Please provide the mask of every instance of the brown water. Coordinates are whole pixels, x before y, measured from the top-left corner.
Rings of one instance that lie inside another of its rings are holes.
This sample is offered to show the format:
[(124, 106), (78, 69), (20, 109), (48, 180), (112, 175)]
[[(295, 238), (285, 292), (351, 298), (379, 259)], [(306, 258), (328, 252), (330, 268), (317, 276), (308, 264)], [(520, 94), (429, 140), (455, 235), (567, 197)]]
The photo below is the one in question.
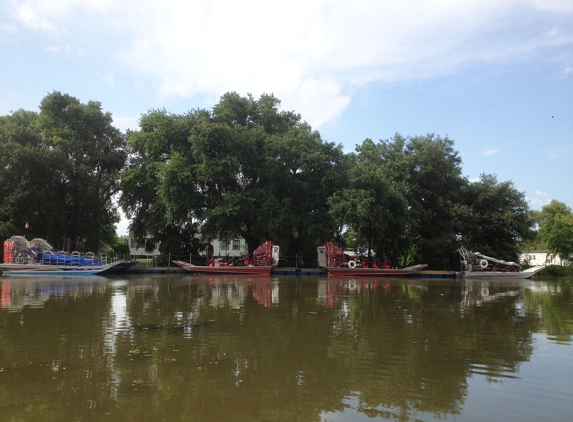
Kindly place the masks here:
[(183, 276), (147, 276), (63, 278), (0, 277), (0, 421), (362, 421), (385, 420), (410, 421), (568, 421), (573, 419), (573, 298), (571, 281), (459, 282), (454, 280), (390, 279), (349, 280), (306, 277), (205, 277)]

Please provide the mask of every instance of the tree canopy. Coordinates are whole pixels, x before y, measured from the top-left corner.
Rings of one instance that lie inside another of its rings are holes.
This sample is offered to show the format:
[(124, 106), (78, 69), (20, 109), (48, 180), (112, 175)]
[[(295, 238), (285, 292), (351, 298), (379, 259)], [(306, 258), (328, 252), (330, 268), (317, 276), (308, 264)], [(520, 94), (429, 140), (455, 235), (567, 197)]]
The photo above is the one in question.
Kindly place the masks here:
[(516, 190), (512, 182), (498, 182), (495, 175), (482, 174), (479, 181), (469, 184), (467, 190), (462, 230), (460, 231), (464, 245), (487, 255), (492, 255), (510, 261), (518, 261), (519, 249), (520, 242), (530, 240), (534, 235), (532, 228), (533, 222), (524, 194)]
[[(185, 156), (190, 157), (188, 137), (191, 129), (200, 115), (207, 112), (193, 111), (185, 115), (173, 115), (164, 110), (151, 110), (140, 118), (140, 130), (128, 133), (128, 143), (129, 155), (128, 162), (121, 176), (121, 194), (119, 198), (119, 204), (131, 220), (130, 228), (132, 236), (142, 245), (159, 242), (162, 251), (186, 254), (193, 253), (197, 254), (201, 244), (197, 238), (197, 224), (192, 215), (185, 211), (179, 204), (191, 202), (199, 199), (192, 196), (193, 192), (177, 191), (181, 182), (173, 184), (165, 170), (169, 165), (177, 182), (190, 178), (190, 171), (185, 162)], [(177, 201), (175, 207), (162, 199), (170, 194)]]
[(407, 228), (406, 214), (407, 210), (406, 199), (400, 185), (393, 183), (395, 178), (380, 151), (380, 145), (375, 145), (370, 139), (366, 139), (362, 145), (357, 146), (356, 153), (349, 155), (348, 183), (341, 190), (339, 194), (329, 198), (330, 212), (337, 217), (340, 226), (348, 225), (356, 232), (358, 243), (363, 244), (354, 246), (367, 246), (370, 254), (372, 249), (380, 253), (392, 255), (397, 254)]
[(573, 213), (570, 207), (560, 201), (554, 200), (551, 203), (543, 207), (541, 211), (537, 214), (539, 226), (539, 236), (542, 241), (546, 243), (548, 249), (554, 256), (558, 256), (562, 259), (570, 259), (573, 252)]
[(340, 194), (329, 199), (331, 210), (345, 224), (350, 225), (359, 238), (379, 253), (386, 255), (402, 266), (418, 262), (427, 263), (431, 268), (447, 269), (449, 265), (449, 252), (463, 246), (509, 260), (517, 260), (519, 241), (531, 238), (531, 219), (524, 195), (516, 190), (511, 182), (498, 183), (495, 175), (482, 175), (479, 181), (471, 183), (461, 174), (461, 160), (452, 140), (431, 134), (406, 138), (396, 133), (395, 138), (375, 143), (368, 139), (356, 147), (356, 154), (350, 154), (352, 164), (348, 170), (349, 184)]
[[(417, 245), (416, 249), (419, 260), (434, 268), (445, 269), (449, 264), (449, 251), (454, 250), (458, 246), (457, 235), (460, 225), (456, 210), (460, 203), (463, 190), (467, 183), (461, 172), (461, 158), (454, 148), (454, 141), (447, 137), (442, 138), (433, 134), (408, 138), (404, 145), (402, 163), (407, 171), (406, 178), (406, 198), (410, 207), (409, 220), (411, 241)], [(403, 142), (398, 135), (395, 140), (401, 146)]]
[[(59, 249), (66, 239), (71, 239), (71, 249), (99, 250), (104, 243), (112, 243), (116, 236), (114, 224), (119, 221), (119, 215), (113, 205), (113, 196), (119, 192), (119, 174), (126, 160), (125, 138), (120, 131), (113, 126), (111, 113), (103, 111), (100, 103), (92, 101), (85, 104), (70, 95), (53, 92), (42, 100), (39, 113), (20, 110), (0, 118), (0, 181), (2, 185), (0, 192), (0, 233), (6, 238), (15, 235), (25, 235), (29, 238), (43, 237)], [(30, 228), (25, 229), (26, 222)]]
[(140, 238), (148, 234), (163, 242), (162, 233), (181, 231), (190, 224), (199, 225), (203, 241), (240, 235), (246, 239), (250, 253), (263, 241), (271, 239), (293, 254), (316, 247), (317, 243), (326, 241), (332, 230), (326, 200), (337, 188), (342, 179), (340, 172), (344, 157), (340, 146), (323, 142), (320, 135), (303, 122), (298, 114), (279, 110), (280, 101), (271, 95), (264, 94), (257, 100), (250, 95), (242, 97), (235, 93), (227, 93), (211, 111), (196, 110), (185, 116), (170, 115), (163, 111), (154, 111), (141, 118), (141, 130), (130, 135), (129, 143), (132, 153), (128, 167), (122, 177), (123, 192), (120, 203), (134, 219), (133, 227)]

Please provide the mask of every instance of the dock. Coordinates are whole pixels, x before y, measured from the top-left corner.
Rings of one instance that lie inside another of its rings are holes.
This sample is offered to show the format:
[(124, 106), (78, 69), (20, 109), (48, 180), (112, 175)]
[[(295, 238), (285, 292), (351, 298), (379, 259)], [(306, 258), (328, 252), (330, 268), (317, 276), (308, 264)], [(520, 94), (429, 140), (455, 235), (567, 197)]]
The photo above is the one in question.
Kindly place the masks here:
[[(126, 270), (126, 274), (187, 274), (188, 271), (178, 266), (162, 267), (153, 267), (142, 265), (136, 265)], [(326, 276), (327, 272), (323, 269), (319, 268), (307, 268), (285, 267), (276, 267), (271, 270), (271, 275), (281, 275), (300, 276), (304, 275), (321, 276)]]
[[(300, 276), (328, 276), (327, 272), (321, 268), (309, 268), (287, 267), (274, 267), (271, 271), (271, 275)], [(187, 274), (188, 272), (184, 269), (178, 266), (162, 267), (152, 267), (141, 265), (137, 265), (126, 270), (126, 274)], [(409, 275), (408, 277), (415, 278), (449, 279), (456, 278), (455, 272), (451, 271), (427, 270), (422, 270), (414, 274)]]
[(453, 271), (428, 270), (421, 270), (414, 274), (410, 275), (410, 277), (419, 278), (447, 279), (456, 278), (456, 273)]
[(164, 267), (154, 267), (142, 265), (136, 265), (126, 270), (125, 274), (184, 274), (189, 273), (181, 267), (176, 266)]

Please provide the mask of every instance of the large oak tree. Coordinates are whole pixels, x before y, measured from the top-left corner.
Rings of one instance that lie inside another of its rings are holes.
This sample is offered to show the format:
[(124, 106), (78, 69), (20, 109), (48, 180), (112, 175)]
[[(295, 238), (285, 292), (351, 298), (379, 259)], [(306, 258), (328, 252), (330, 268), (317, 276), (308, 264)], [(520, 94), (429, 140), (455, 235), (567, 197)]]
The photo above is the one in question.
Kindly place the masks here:
[(235, 93), (226, 93), (211, 111), (197, 110), (185, 116), (170, 115), (163, 111), (150, 113), (142, 117), (141, 130), (129, 136), (132, 155), (128, 169), (124, 172), (121, 205), (134, 219), (132, 225), (139, 236), (150, 235), (163, 242), (162, 232), (193, 233), (184, 227), (200, 224), (202, 240), (240, 236), (246, 239), (250, 253), (263, 241), (271, 240), (280, 245), (286, 254), (308, 253), (330, 236), (333, 226), (325, 201), (338, 188), (344, 175), (342, 168), (344, 157), (341, 147), (322, 141), (319, 135), (294, 112), (279, 110), (280, 101), (273, 96), (264, 94), (257, 100), (250, 95), (243, 97)]
[[(118, 192), (119, 172), (123, 168), (126, 156), (124, 135), (113, 126), (111, 113), (103, 111), (100, 103), (93, 101), (83, 104), (77, 98), (54, 91), (42, 100), (39, 113), (21, 110), (0, 118), (0, 232), (4, 238), (14, 235), (25, 235), (29, 238), (38, 237), (44, 238), (55, 247), (60, 248), (66, 239), (70, 239), (72, 249), (100, 250), (103, 244), (112, 244), (116, 236), (114, 224), (119, 221), (117, 210), (113, 207), (113, 196)], [(24, 229), (27, 221), (30, 229)]]

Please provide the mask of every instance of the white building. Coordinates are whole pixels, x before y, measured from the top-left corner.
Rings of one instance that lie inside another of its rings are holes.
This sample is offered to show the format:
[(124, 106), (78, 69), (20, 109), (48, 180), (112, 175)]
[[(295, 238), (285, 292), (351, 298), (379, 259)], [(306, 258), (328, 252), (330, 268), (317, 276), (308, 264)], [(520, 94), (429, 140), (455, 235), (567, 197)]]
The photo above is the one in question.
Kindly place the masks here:
[(128, 240), (129, 251), (130, 256), (159, 256), (160, 254), (159, 248), (159, 244), (154, 244), (153, 251), (146, 251), (145, 244), (137, 245), (135, 239), (129, 237)]
[(567, 259), (563, 260), (558, 256), (553, 256), (546, 250), (535, 250), (533, 251), (525, 251), (521, 253), (519, 258), (520, 262), (529, 262), (530, 266), (549, 265), (554, 265), (567, 266), (571, 263), (571, 259)]
[(213, 257), (240, 257), (248, 253), (248, 246), (246, 245), (246, 241), (241, 237), (230, 239), (215, 239), (212, 241), (213, 251)]
[[(245, 239), (238, 237), (240, 238), (226, 239), (215, 239), (211, 242), (213, 254), (213, 257), (240, 257), (245, 254), (247, 254), (248, 248)], [(127, 239), (130, 252), (130, 256), (147, 256), (151, 257), (160, 255), (159, 247), (159, 243), (155, 244), (153, 250), (149, 252), (145, 250), (145, 245), (140, 245), (137, 247), (135, 240), (131, 237)], [(205, 255), (204, 250), (200, 255)]]

